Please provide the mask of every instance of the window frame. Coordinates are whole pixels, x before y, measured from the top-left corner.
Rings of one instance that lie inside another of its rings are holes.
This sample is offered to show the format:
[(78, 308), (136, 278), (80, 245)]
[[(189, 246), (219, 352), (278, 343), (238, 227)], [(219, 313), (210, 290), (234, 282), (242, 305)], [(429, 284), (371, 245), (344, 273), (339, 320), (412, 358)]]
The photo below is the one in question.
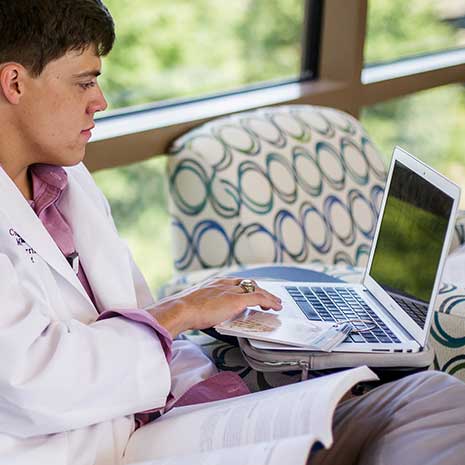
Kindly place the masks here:
[(447, 84), (465, 82), (465, 48), (433, 53), (418, 57), (404, 58), (395, 62), (365, 66), (363, 56), (367, 17), (368, 0), (305, 0), (301, 73), (297, 80), (262, 83), (232, 92), (215, 94), (194, 99), (178, 101), (168, 101), (136, 108), (119, 110), (97, 119), (93, 137), (87, 149), (86, 164), (90, 170), (95, 170), (126, 165), (167, 153), (169, 146), (173, 140), (192, 128), (213, 118), (272, 105), (299, 104), (310, 104), (330, 106), (346, 111), (357, 117), (363, 107)]

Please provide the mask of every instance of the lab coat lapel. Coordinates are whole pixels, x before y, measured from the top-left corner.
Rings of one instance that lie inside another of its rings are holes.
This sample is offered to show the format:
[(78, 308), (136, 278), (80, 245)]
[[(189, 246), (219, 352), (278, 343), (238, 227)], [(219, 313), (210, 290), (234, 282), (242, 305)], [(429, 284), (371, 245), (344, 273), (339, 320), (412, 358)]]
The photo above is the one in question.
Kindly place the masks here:
[[(88, 295), (62, 253), (44, 226), (17, 187), (4, 170), (0, 166), (0, 188), (2, 199), (0, 207), (5, 215), (10, 220), (11, 228), (44, 260), (57, 272), (61, 275), (68, 281), (90, 302)], [(2, 208), (2, 204), (8, 206), (8, 209)]]
[(131, 268), (128, 251), (112, 226), (109, 220), (97, 205), (101, 202), (102, 198), (96, 198), (86, 193), (74, 177), (72, 170), (68, 170), (68, 187), (63, 193), (60, 203), (60, 210), (72, 229), (76, 248), (100, 310), (131, 308), (137, 308), (137, 299), (133, 283)]

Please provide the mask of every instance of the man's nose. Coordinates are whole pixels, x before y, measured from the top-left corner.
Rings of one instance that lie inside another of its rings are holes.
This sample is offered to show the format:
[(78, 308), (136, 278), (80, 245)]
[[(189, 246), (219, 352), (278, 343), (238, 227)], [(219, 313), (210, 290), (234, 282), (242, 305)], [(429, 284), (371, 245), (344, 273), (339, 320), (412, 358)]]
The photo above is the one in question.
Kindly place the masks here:
[(89, 104), (88, 109), (88, 113), (93, 114), (100, 111), (104, 111), (108, 106), (107, 102), (102, 91), (99, 86), (98, 88), (97, 86), (97, 92), (95, 96)]

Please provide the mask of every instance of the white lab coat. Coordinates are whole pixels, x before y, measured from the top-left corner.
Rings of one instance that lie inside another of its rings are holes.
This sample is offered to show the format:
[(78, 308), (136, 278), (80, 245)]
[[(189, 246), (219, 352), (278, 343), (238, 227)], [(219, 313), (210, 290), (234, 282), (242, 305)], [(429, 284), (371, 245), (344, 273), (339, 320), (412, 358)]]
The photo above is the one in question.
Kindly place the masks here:
[[(215, 369), (199, 350), (187, 341), (175, 341), (171, 372), (155, 332), (148, 326), (119, 317), (96, 322), (98, 313), (72, 269), (36, 215), (6, 173), (0, 169), (0, 464), (17, 465), (30, 464), (63, 465), (118, 464), (134, 427), (133, 413), (163, 406), (170, 390), (178, 397), (192, 385), (215, 373)], [(114, 227), (108, 204), (83, 164), (67, 169), (69, 183), (60, 200), (59, 209), (73, 230), (75, 244), (96, 300), (99, 310), (143, 308), (154, 304), (149, 289)]]

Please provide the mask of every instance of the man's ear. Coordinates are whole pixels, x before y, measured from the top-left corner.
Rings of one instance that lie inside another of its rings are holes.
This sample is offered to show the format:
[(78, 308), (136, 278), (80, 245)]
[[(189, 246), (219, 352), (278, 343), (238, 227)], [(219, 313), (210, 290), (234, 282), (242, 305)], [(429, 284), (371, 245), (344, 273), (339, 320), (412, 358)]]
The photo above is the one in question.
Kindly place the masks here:
[(21, 65), (17, 63), (7, 63), (0, 66), (0, 88), (4, 98), (11, 104), (18, 104), (24, 92), (25, 79), (27, 74), (26, 69)]

